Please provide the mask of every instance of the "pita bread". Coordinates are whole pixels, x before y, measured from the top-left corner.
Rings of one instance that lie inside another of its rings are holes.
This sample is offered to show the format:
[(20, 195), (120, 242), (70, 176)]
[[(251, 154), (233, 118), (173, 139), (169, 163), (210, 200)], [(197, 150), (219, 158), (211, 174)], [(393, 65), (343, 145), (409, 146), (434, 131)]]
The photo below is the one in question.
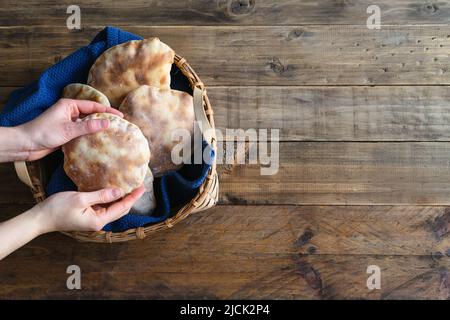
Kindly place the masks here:
[(156, 207), (156, 203), (153, 186), (154, 177), (150, 169), (148, 168), (146, 176), (144, 180), (144, 186), (146, 190), (144, 194), (136, 201), (130, 211), (130, 213), (140, 215), (150, 215)]
[(64, 158), (64, 169), (67, 174), (77, 186), (80, 191), (93, 191), (108, 187), (114, 187), (122, 189), (125, 193), (129, 193), (141, 185), (146, 175), (150, 156), (150, 152), (147, 141), (139, 128), (135, 125), (115, 115), (107, 113), (94, 113), (78, 121), (84, 121), (94, 119), (108, 119), (110, 124), (107, 130), (75, 138), (63, 146)]
[(131, 91), (142, 85), (150, 85), (162, 88), (170, 88), (170, 72), (174, 59), (175, 54), (172, 49), (157, 38), (131, 41), (113, 47), (104, 52), (95, 62), (89, 71), (87, 83), (105, 94), (114, 107), (118, 107), (125, 96)]
[(106, 106), (110, 107), (110, 103), (107, 97), (103, 93), (92, 87), (88, 85), (79, 83), (73, 83), (65, 87), (63, 91), (62, 98), (65, 98), (81, 100), (87, 100), (94, 101)]
[[(149, 166), (155, 176), (160, 176), (167, 172), (179, 169), (182, 166), (174, 164), (171, 158), (171, 152), (174, 146), (180, 143), (180, 140), (172, 141), (172, 134), (174, 130), (185, 129), (190, 133), (191, 141), (182, 141), (191, 145), (187, 146), (191, 150), (192, 143), (194, 135), (194, 123), (195, 119), (193, 105), (193, 100), (192, 96), (184, 92), (170, 89), (161, 89), (154, 87), (144, 85), (129, 93), (123, 101), (119, 109), (124, 114), (124, 118), (133, 123), (139, 126), (148, 141), (152, 155)], [(191, 155), (183, 154), (183, 159)]]

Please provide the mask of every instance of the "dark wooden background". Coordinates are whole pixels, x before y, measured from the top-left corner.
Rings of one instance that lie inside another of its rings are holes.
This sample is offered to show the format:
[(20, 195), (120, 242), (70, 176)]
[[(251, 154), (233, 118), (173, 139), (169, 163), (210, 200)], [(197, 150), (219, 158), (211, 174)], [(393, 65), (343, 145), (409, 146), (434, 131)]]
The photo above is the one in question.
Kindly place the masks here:
[[(158, 36), (188, 60), (207, 84), (218, 128), (279, 128), (281, 137), (279, 174), (272, 176), (259, 176), (259, 165), (220, 166), (220, 205), (209, 211), (196, 214), (170, 230), (159, 233), (147, 240), (111, 245), (80, 243), (57, 233), (40, 237), (0, 262), (0, 298), (226, 298), (399, 299), (403, 298), (450, 299), (450, 142), (450, 1), (378, 0), (326, 0), (110, 1), (80, 1), (82, 31), (69, 31), (66, 27), (66, 9), (73, 1), (26, 1), (0, 0), (0, 96), (3, 103), (12, 90), (36, 79), (40, 72), (90, 40), (104, 25), (114, 25), (146, 37)], [(0, 220), (11, 217), (32, 206), (33, 200), (28, 189), (16, 179), (11, 163), (0, 166)], [(82, 272), (82, 291), (66, 290), (66, 267), (72, 264), (80, 265)], [(367, 8), (371, 3), (381, 6), (382, 30), (370, 30), (366, 28)], [(378, 265), (382, 273), (381, 290), (368, 291), (366, 267), (373, 264)]]

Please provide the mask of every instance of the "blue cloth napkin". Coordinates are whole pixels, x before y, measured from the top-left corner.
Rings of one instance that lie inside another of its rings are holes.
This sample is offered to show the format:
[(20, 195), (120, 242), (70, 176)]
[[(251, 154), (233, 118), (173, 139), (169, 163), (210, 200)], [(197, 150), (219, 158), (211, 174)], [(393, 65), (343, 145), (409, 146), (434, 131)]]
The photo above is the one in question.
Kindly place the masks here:
[[(0, 126), (15, 126), (29, 121), (37, 117), (60, 98), (63, 88), (70, 83), (86, 83), (88, 71), (97, 58), (106, 50), (111, 47), (127, 41), (142, 39), (138, 36), (113, 27), (107, 27), (97, 34), (89, 45), (79, 49), (42, 73), (38, 80), (23, 88), (13, 91), (0, 116)], [(152, 216), (142, 216), (129, 214), (116, 221), (105, 226), (104, 230), (118, 232), (125, 230), (163, 221), (175, 213), (180, 208), (193, 198), (206, 177), (211, 165), (205, 162), (201, 164), (186, 164), (179, 171), (169, 173), (162, 177), (155, 179), (154, 186), (157, 205), (155, 212)], [(52, 175), (46, 189), (48, 195), (63, 191), (76, 190), (75, 186), (65, 173), (62, 166), (63, 156), (61, 151), (57, 151), (53, 158), (57, 165), (56, 169)], [(185, 91), (192, 94), (189, 82), (174, 64), (171, 71), (171, 87), (175, 89)], [(203, 143), (203, 149), (207, 148), (213, 159), (214, 152), (207, 143)]]

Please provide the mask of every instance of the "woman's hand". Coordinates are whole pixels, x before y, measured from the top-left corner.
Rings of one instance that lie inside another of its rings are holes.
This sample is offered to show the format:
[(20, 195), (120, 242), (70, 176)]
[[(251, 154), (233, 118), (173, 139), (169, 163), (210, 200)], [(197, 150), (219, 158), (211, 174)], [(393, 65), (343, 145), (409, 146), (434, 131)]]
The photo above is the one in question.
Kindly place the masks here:
[[(133, 205), (142, 195), (146, 189), (142, 186), (123, 197), (123, 192), (119, 189), (104, 189), (92, 192), (64, 192), (58, 193), (48, 198), (31, 209), (39, 217), (38, 219), (40, 228), (39, 233), (44, 233), (56, 231), (99, 231), (107, 224), (118, 219), (127, 214)], [(122, 196), (123, 199), (119, 200)]]
[(25, 160), (30, 161), (39, 159), (52, 152), (60, 146), (77, 137), (83, 135), (97, 132), (108, 128), (109, 120), (75, 121), (81, 117), (92, 113), (107, 112), (123, 117), (123, 114), (117, 110), (92, 101), (83, 100), (61, 99), (35, 119), (16, 128), (20, 132), (19, 136), (22, 141), (19, 144), (26, 150), (20, 150), (26, 153)]
[(7, 221), (0, 223), (0, 260), (36, 237), (47, 232), (58, 231), (99, 231), (108, 223), (116, 220), (126, 214), (137, 200), (141, 197), (145, 190), (142, 186), (118, 201), (123, 195), (120, 189), (104, 189), (93, 192), (64, 192), (53, 195), (29, 210)]

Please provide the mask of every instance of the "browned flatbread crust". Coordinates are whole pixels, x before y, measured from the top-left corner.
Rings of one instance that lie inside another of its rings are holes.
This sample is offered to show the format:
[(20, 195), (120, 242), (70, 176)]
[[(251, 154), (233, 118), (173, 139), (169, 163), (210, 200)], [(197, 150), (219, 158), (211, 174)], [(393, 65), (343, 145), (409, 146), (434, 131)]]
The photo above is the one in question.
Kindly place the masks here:
[(141, 85), (150, 85), (162, 88), (170, 88), (170, 72), (174, 59), (175, 54), (172, 49), (157, 38), (131, 41), (113, 47), (104, 52), (95, 62), (91, 68), (88, 77), (87, 83), (105, 94), (114, 107), (118, 107), (127, 94)]
[[(124, 113), (124, 118), (140, 127), (148, 141), (152, 154), (149, 166), (155, 176), (160, 176), (167, 172), (179, 169), (181, 165), (174, 164), (171, 157), (172, 148), (181, 142), (179, 140), (172, 141), (172, 133), (176, 130), (187, 130), (192, 140), (185, 142), (190, 144), (191, 148), (194, 134), (194, 123), (195, 119), (192, 96), (184, 92), (170, 89), (161, 89), (154, 87), (144, 85), (129, 93), (123, 101), (120, 107), (120, 111)], [(182, 157), (190, 156), (186, 154)]]
[(77, 186), (80, 191), (93, 191), (109, 187), (119, 188), (128, 193), (140, 186), (143, 182), (147, 172), (148, 165), (150, 158), (150, 152), (147, 141), (139, 128), (135, 125), (115, 115), (107, 113), (95, 113), (84, 118), (80, 121), (85, 121), (91, 119), (108, 119), (110, 123), (108, 129), (92, 134), (82, 136), (72, 140), (63, 146), (64, 158), (64, 169), (67, 174)]
[(108, 99), (103, 93), (92, 87), (88, 85), (79, 83), (73, 83), (65, 87), (63, 91), (62, 98), (76, 99), (81, 100), (88, 100), (97, 102), (108, 107), (111, 107)]

